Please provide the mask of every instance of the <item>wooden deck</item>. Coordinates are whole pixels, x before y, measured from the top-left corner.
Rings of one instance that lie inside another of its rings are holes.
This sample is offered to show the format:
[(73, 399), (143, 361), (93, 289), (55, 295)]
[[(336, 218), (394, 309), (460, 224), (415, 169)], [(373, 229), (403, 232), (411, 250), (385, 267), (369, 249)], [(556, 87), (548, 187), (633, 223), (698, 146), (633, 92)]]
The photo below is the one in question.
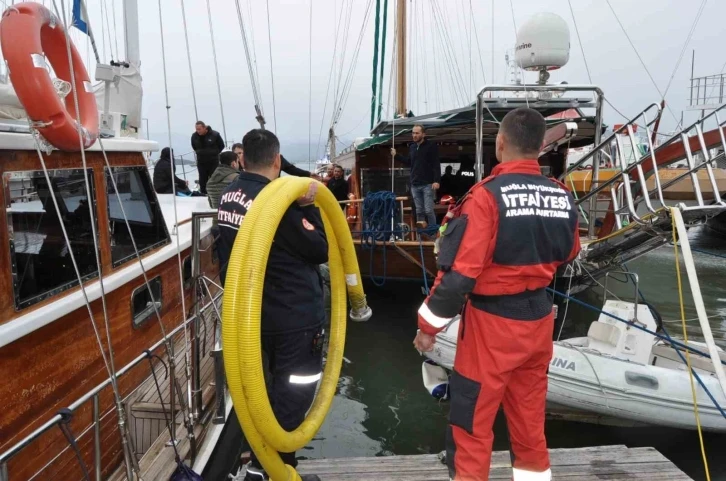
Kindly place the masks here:
[[(572, 449), (550, 449), (553, 479), (586, 481), (605, 480), (613, 481), (630, 480), (692, 480), (659, 452), (653, 448), (629, 448), (619, 445)], [(322, 459), (301, 461), (298, 468), (299, 474), (316, 474), (324, 481), (342, 481), (365, 480), (388, 481), (449, 481), (447, 468), (441, 461), (439, 455), (426, 455), (394, 456), (378, 457)], [(512, 475), (509, 452), (497, 452), (493, 455), (489, 480), (510, 480)]]

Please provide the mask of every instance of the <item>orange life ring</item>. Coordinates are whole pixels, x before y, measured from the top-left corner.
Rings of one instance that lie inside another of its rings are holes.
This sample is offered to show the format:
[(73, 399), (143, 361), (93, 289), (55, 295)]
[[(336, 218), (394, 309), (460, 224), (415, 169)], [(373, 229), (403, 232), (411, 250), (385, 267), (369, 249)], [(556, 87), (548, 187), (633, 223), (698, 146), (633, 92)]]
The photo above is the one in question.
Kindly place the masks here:
[(77, 120), (79, 116), (76, 111), (72, 92), (65, 96), (65, 104), (57, 94), (46, 65), (46, 57), (59, 79), (71, 83), (71, 70), (68, 59), (65, 29), (60, 21), (50, 10), (38, 3), (24, 2), (6, 9), (0, 22), (0, 43), (8, 68), (11, 81), (18, 97), (33, 125), (46, 140), (59, 150), (76, 151), (90, 147), (98, 138), (99, 122), (97, 104), (88, 73), (77, 50), (71, 40), (71, 56), (80, 113), (82, 144), (79, 138)]

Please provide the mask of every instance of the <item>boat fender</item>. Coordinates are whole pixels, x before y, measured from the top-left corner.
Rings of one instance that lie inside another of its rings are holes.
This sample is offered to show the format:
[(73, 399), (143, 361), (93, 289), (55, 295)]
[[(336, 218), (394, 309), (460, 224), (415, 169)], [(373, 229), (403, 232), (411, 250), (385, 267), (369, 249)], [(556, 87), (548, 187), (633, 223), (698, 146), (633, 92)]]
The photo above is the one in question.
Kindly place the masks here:
[(422, 363), (422, 374), (424, 386), (434, 398), (444, 401), (449, 399), (449, 380), (448, 375), (445, 369), (429, 359), (428, 359)]
[(440, 235), (437, 240), (438, 248), (437, 267), (444, 272), (449, 271), (452, 267), (461, 244), (468, 221), (468, 216), (464, 214), (452, 218), (442, 226), (439, 231)]

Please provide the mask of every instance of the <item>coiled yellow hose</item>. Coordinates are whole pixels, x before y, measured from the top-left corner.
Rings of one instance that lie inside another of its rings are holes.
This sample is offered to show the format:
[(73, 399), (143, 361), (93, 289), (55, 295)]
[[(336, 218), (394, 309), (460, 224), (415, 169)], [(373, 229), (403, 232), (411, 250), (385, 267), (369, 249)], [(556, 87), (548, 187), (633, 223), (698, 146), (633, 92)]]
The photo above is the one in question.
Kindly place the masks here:
[(238, 233), (231, 253), (226, 275), (223, 308), (222, 336), (224, 363), (230, 394), (244, 434), (260, 462), (273, 481), (299, 481), (300, 477), (292, 467), (284, 464), (277, 452), (292, 452), (303, 448), (316, 434), (325, 418), (336, 390), (342, 363), (346, 328), (346, 286), (351, 305), (351, 319), (361, 321), (369, 320), (371, 313), (366, 301), (352, 238), (347, 222), (340, 206), (331, 192), (320, 183), (315, 203), (321, 208), (329, 247), (329, 261), (331, 285), (331, 332), (325, 367), (319, 391), (305, 421), (295, 430), (289, 433), (279, 425), (271, 408), (266, 389), (262, 363), (261, 338), (261, 303), (265, 272), (270, 249), (278, 226), (284, 214), (291, 204), (306, 193), (313, 179), (287, 176), (273, 181), (260, 192), (246, 215)]

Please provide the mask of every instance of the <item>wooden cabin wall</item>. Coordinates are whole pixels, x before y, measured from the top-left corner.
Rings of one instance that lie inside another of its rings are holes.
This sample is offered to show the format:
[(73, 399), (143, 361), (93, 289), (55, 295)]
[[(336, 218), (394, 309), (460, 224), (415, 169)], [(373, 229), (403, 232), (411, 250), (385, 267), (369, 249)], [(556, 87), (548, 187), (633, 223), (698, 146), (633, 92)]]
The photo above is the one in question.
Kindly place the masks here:
[[(3, 408), (0, 412), (0, 451), (6, 450), (108, 377), (86, 306), (72, 312), (0, 349), (0, 397), (3, 401)], [(116, 370), (121, 368), (162, 338), (162, 331), (156, 316), (137, 327), (133, 326), (131, 299), (134, 290), (146, 283), (141, 275), (106, 295), (106, 301)], [(58, 427), (54, 427), (9, 461), (8, 470), (12, 480), (26, 480), (69, 446)], [(162, 322), (167, 333), (183, 321), (178, 260), (175, 255), (147, 272), (149, 280), (159, 275), (162, 280)], [(97, 221), (99, 229), (102, 270), (106, 276), (113, 271), (108, 230), (100, 227), (108, 224), (105, 190), (105, 166), (101, 152), (87, 152), (87, 163), (93, 170), (97, 196)], [(108, 474), (116, 468), (122, 458), (121, 446), (111, 387), (107, 387), (100, 394), (101, 413), (113, 412), (101, 422), (104, 473)], [(3, 269), (0, 280), (0, 322), (6, 322), (81, 288), (77, 287), (17, 312), (14, 307), (12, 279), (8, 269)], [(0, 173), (22, 170), (42, 170), (37, 154), (30, 152), (0, 152)], [(42, 479), (81, 480), (81, 472), (72, 451), (68, 450), (54, 462)], [(124, 397), (150, 376), (148, 363), (141, 363), (119, 379), (119, 388)], [(55, 152), (46, 159), (47, 169), (79, 168), (78, 154)], [(71, 427), (77, 437), (92, 423), (92, 404), (90, 400), (75, 412)], [(111, 166), (145, 166), (142, 154), (124, 153), (108, 153)], [(102, 342), (106, 345), (106, 334), (101, 298), (90, 303)], [(212, 249), (201, 252), (202, 271), (212, 279), (218, 274), (218, 266), (212, 257)], [(89, 469), (93, 470), (93, 439), (91, 430), (79, 442)], [(0, 222), (0, 244), (8, 246), (7, 215)], [(0, 264), (10, 266), (10, 249), (0, 249)], [(190, 287), (184, 293), (187, 311), (193, 313), (192, 292)], [(203, 250), (214, 242), (210, 234), (201, 241)], [(182, 252), (182, 259), (191, 254), (190, 248)], [(161, 348), (156, 352), (163, 356), (166, 352)], [(130, 265), (126, 263), (115, 270)]]
[[(93, 169), (93, 180), (97, 194), (96, 222), (98, 227), (100, 255), (103, 275), (109, 275), (113, 270), (108, 229), (100, 228), (109, 225), (105, 188), (105, 161), (101, 152), (86, 152), (87, 167)], [(11, 269), (7, 268), (0, 273), (0, 309), (0, 323), (7, 322), (76, 291), (78, 287), (66, 291), (28, 307), (18, 312), (15, 308), (13, 296), (4, 294), (13, 292), (13, 283)], [(0, 151), (0, 179), (7, 172), (37, 170), (42, 172), (42, 167), (36, 151)], [(51, 155), (44, 157), (47, 169), (80, 169), (81, 163), (78, 153), (54, 151)], [(107, 152), (108, 160), (112, 167), (129, 166), (147, 166), (141, 153), (115, 152)], [(0, 253), (0, 265), (11, 266), (11, 259), (8, 236), (7, 215), (0, 219)], [(1, 199), (0, 205), (4, 205), (5, 201)]]
[[(14, 380), (0, 384), (0, 399), (4, 399), (4, 408), (0, 413), (0, 451), (5, 450), (55, 414), (60, 409), (69, 405), (108, 377), (87, 311), (85, 306), (0, 349), (0, 378)], [(123, 367), (162, 337), (158, 320), (154, 316), (135, 330), (133, 326), (131, 310), (131, 292), (145, 283), (141, 276), (107, 295), (107, 305), (116, 369)], [(10, 479), (25, 479), (50, 460), (68, 444), (58, 428), (54, 428), (39, 441), (30, 445), (9, 463)], [(162, 276), (162, 320), (167, 333), (180, 324), (182, 317), (180, 297), (178, 260), (175, 256), (148, 272), (148, 277)], [(119, 379), (119, 387), (123, 396), (127, 395), (150, 375), (148, 363), (142, 363)], [(73, 431), (77, 436), (92, 422), (92, 404), (89, 400), (74, 416)], [(115, 421), (109, 425), (104, 424), (102, 435), (109, 443), (102, 445), (102, 452), (115, 449), (120, 443), (117, 432), (118, 427)], [(106, 339), (101, 300), (92, 302), (92, 308), (104, 345)], [(101, 411), (105, 413), (114, 407), (112, 392), (109, 386), (101, 394)], [(216, 264), (212, 266), (211, 251), (202, 253), (202, 263), (208, 275), (216, 275)], [(192, 310), (191, 289), (186, 289), (185, 294), (186, 308)], [(163, 347), (156, 352), (161, 355), (166, 354)], [(189, 249), (183, 253), (182, 258), (190, 253)]]

